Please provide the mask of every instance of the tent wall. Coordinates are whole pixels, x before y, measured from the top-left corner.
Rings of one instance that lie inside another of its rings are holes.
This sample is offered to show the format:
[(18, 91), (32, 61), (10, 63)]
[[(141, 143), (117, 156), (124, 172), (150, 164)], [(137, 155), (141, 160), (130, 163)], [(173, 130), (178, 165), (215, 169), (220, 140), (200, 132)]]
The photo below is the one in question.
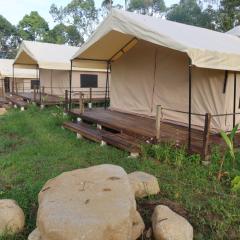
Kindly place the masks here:
[[(138, 44), (123, 56), (112, 64), (111, 81), (111, 108), (117, 110), (150, 116), (154, 116), (156, 111), (156, 105), (162, 105), (163, 108), (172, 109), (185, 112), (188, 112), (188, 83), (188, 73), (189, 61), (187, 55), (177, 51), (162, 47), (143, 41), (139, 41)], [(229, 74), (226, 92), (223, 94), (224, 77), (225, 71), (197, 68), (192, 66), (192, 112), (201, 114), (210, 113), (214, 115), (217, 114), (233, 113), (233, 74)], [(182, 124), (188, 124), (188, 114), (179, 113), (172, 111), (163, 110), (163, 118), (167, 121), (171, 121), (178, 122)], [(212, 121), (212, 128), (219, 130), (220, 129), (229, 130), (232, 126), (232, 116), (228, 117), (214, 117)], [(192, 115), (192, 122), (193, 126), (204, 126), (204, 117)], [(238, 108), (239, 92), (236, 99)]]
[[(43, 86), (45, 87), (45, 91), (46, 93), (55, 95), (64, 96), (65, 92), (65, 90), (69, 90), (70, 88), (70, 71), (52, 70), (40, 69), (40, 83), (43, 88)], [(95, 89), (92, 91), (98, 91), (105, 90), (106, 77), (106, 73), (104, 72), (87, 72), (73, 71), (72, 74), (72, 90), (75, 91), (82, 91), (88, 93), (90, 89), (82, 88), (81, 89), (80, 79), (80, 75), (83, 74), (93, 74), (98, 75), (98, 88), (100, 89)], [(96, 93), (95, 96), (97, 96)], [(94, 93), (93, 96), (94, 98)]]

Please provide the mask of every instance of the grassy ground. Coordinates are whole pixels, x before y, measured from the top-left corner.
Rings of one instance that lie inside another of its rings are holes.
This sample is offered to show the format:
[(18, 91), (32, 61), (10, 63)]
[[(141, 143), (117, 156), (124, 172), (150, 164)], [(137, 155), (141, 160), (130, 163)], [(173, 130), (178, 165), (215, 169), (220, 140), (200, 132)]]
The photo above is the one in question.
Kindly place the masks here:
[(62, 172), (97, 164), (108, 163), (117, 164), (125, 168), (127, 172), (142, 170), (154, 174), (159, 180), (161, 194), (153, 198), (149, 198), (139, 202), (138, 206), (148, 226), (152, 208), (158, 203), (164, 203), (170, 206), (176, 211), (187, 217), (193, 226), (195, 233), (195, 239), (240, 239), (240, 196), (230, 192), (230, 181), (235, 173), (240, 175), (237, 171), (224, 178), (220, 184), (216, 180), (216, 175), (220, 158), (217, 152), (212, 156), (213, 163), (207, 167), (200, 165), (198, 157), (187, 157), (183, 151), (172, 150), (167, 146), (159, 148), (156, 152), (160, 161), (154, 160), (146, 154), (141, 159), (129, 159), (127, 153), (108, 146), (102, 147), (86, 140), (77, 140), (75, 135), (59, 127), (59, 119), (53, 114), (56, 110), (50, 109), (40, 110), (34, 107), (23, 113), (13, 109), (5, 116), (0, 117), (0, 198), (14, 198), (24, 210), (26, 217), (26, 225), (24, 233), (10, 237), (0, 237), (1, 240), (25, 240), (30, 232), (34, 229), (37, 209), (37, 195), (43, 185), (47, 180), (56, 176)]

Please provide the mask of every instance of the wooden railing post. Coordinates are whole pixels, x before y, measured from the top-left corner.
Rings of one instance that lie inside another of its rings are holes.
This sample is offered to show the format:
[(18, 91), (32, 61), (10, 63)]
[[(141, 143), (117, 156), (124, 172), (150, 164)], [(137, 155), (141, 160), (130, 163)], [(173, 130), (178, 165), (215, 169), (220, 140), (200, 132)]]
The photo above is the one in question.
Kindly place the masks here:
[(80, 113), (82, 114), (84, 111), (84, 107), (83, 94), (84, 93), (80, 92), (79, 99), (79, 105)]
[(208, 155), (209, 147), (210, 130), (211, 128), (211, 121), (212, 117), (210, 113), (206, 113), (205, 116), (205, 123), (203, 137), (203, 141), (202, 158), (204, 160), (206, 160)]
[(35, 103), (36, 101), (36, 86), (34, 84), (34, 94), (33, 97)]
[(156, 137), (157, 141), (160, 141), (161, 129), (161, 115), (162, 109), (161, 105), (157, 105), (156, 112)]
[(16, 94), (18, 94), (18, 82), (16, 80)]
[(65, 90), (65, 111), (67, 112), (69, 110), (68, 105), (68, 90)]

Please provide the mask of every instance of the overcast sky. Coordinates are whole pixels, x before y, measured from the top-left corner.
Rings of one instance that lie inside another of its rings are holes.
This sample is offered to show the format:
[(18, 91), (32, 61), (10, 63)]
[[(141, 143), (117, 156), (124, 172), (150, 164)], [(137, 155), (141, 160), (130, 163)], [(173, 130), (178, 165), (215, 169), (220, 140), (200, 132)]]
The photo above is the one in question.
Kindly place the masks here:
[[(0, 0), (0, 14), (7, 18), (11, 23), (15, 25), (22, 19), (25, 14), (29, 14), (32, 11), (38, 11), (40, 15), (46, 19), (49, 23), (49, 24), (51, 28), (54, 24), (52, 20), (51, 16), (49, 13), (50, 6), (54, 3), (58, 6), (65, 6), (72, 0)], [(179, 2), (179, 0), (165, 0), (166, 5), (169, 6), (172, 4)], [(97, 8), (101, 6), (102, 0), (95, 0)], [(124, 6), (124, 0), (114, 0), (114, 3), (119, 3)]]

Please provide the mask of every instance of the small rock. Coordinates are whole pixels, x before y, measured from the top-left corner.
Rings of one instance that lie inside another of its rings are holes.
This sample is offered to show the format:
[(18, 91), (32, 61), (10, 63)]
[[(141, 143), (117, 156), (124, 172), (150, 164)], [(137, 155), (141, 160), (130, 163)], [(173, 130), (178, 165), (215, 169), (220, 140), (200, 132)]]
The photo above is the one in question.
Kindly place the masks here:
[(39, 230), (37, 228), (28, 236), (28, 240), (42, 240)]
[(152, 237), (152, 228), (149, 228), (146, 233), (145, 236), (147, 239), (151, 239)]
[(159, 193), (160, 191), (159, 185), (156, 177), (147, 173), (138, 171), (139, 172), (135, 172), (128, 174), (129, 179), (131, 186), (136, 198), (142, 198), (150, 195), (154, 195)]
[(135, 240), (139, 238), (142, 234), (145, 228), (145, 225), (142, 218), (139, 213), (139, 211), (138, 213), (136, 210), (135, 215), (133, 219), (133, 223), (132, 234), (131, 240)]
[(5, 114), (7, 112), (6, 108), (0, 108), (0, 116)]
[(192, 240), (193, 238), (193, 228), (189, 222), (186, 219), (172, 211), (171, 209), (166, 206), (162, 205), (158, 205), (154, 210), (154, 212), (152, 218), (152, 224), (153, 232), (155, 239), (156, 240)]
[(5, 233), (5, 232), (14, 234), (19, 232), (23, 230), (25, 223), (25, 217), (23, 211), (14, 200), (6, 199), (2, 199), (4, 200), (0, 200), (0, 235)]

